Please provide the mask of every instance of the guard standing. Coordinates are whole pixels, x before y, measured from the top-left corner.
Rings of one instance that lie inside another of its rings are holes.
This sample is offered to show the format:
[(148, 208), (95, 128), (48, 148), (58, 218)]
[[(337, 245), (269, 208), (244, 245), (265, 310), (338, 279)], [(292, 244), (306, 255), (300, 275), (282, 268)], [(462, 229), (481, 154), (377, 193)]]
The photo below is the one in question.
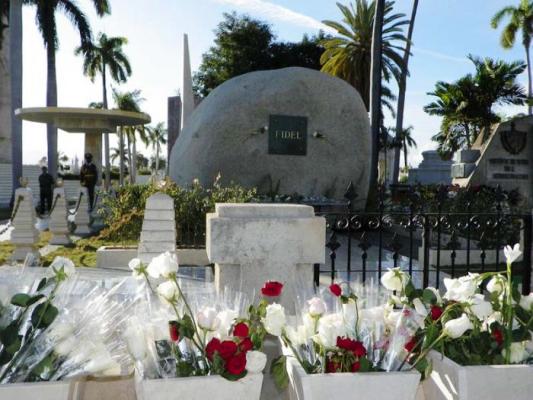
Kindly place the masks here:
[(87, 188), (88, 192), (89, 200), (89, 211), (92, 211), (94, 200), (94, 192), (96, 184), (98, 180), (98, 171), (96, 166), (92, 162), (93, 156), (89, 153), (85, 153), (85, 160), (80, 170), (80, 184)]
[(46, 166), (42, 166), (42, 173), (39, 177), (40, 195), (40, 215), (50, 211), (52, 206), (53, 188), (55, 182), (53, 177), (49, 174)]

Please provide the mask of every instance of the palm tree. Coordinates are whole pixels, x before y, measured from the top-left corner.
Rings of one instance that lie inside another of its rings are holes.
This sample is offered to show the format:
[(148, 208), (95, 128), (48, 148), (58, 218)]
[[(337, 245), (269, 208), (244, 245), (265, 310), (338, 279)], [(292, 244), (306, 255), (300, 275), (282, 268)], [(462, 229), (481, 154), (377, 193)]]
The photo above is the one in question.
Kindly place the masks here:
[(402, 27), (408, 24), (404, 14), (393, 14), (393, 1), (379, 1), (357, 0), (348, 6), (336, 3), (343, 16), (342, 22), (338, 22), (326, 20), (324, 24), (338, 31), (338, 36), (325, 38), (321, 43), (326, 49), (321, 57), (322, 71), (345, 80), (358, 90), (368, 111), (370, 106), (371, 62), (372, 54), (372, 41), (377, 4), (383, 11), (383, 19), (381, 40), (382, 44), (382, 61), (381, 72), (384, 80), (388, 82), (392, 76), (399, 82), (403, 65), (403, 59), (400, 52), (404, 50), (398, 43), (406, 40), (402, 32)]
[[(96, 75), (101, 75), (102, 79), (102, 84), (103, 108), (108, 109), (107, 90), (107, 71), (109, 71), (111, 79), (118, 83), (125, 82), (131, 74), (131, 67), (128, 59), (124, 53), (122, 47), (127, 43), (127, 39), (123, 37), (107, 37), (105, 33), (100, 33), (95, 43), (86, 43), (76, 49), (75, 53), (78, 55), (82, 54), (84, 57), (84, 63), (83, 67), (84, 73), (94, 82)], [(109, 133), (104, 133), (105, 162), (106, 166), (106, 187), (110, 186), (109, 144)]]
[(140, 136), (146, 146), (151, 146), (153, 151), (155, 152), (155, 171), (158, 172), (159, 170), (159, 163), (161, 148), (161, 146), (167, 143), (166, 137), (167, 135), (167, 131), (164, 126), (164, 122), (160, 122), (154, 127), (147, 127), (146, 130), (147, 136)]
[[(399, 135), (404, 131), (403, 126), (407, 80), (409, 59), (410, 55), (415, 22), (417, 13), (419, 0), (413, 0), (412, 13), (410, 18), (406, 45), (403, 58), (403, 67), (402, 69), (399, 83), (398, 98), (396, 113), (396, 139), (400, 139)], [(396, 147), (394, 151), (393, 180), (392, 180), (394, 184), (398, 183), (399, 176), (400, 154), (400, 148)]]
[[(92, 35), (88, 20), (84, 14), (74, 1), (70, 0), (55, 0), (51, 1), (35, 0), (22, 0), (26, 4), (36, 6), (36, 21), (38, 28), (41, 33), (47, 53), (47, 84), (46, 105), (49, 107), (57, 107), (57, 101), (56, 53), (59, 43), (56, 20), (56, 12), (61, 11), (73, 24), (79, 33), (81, 45), (84, 46), (91, 42)], [(49, 171), (53, 176), (57, 175), (57, 129), (54, 124), (50, 123), (47, 127), (48, 155), (48, 167)], [(107, 0), (91, 0), (99, 16), (102, 16), (109, 13), (109, 4)]]
[(417, 144), (415, 140), (412, 138), (413, 128), (414, 127), (410, 126), (402, 130), (399, 135), (396, 135), (399, 140), (401, 144), (401, 148), (403, 149), (404, 161), (404, 170), (408, 171), (408, 148), (416, 148)]
[[(505, 7), (495, 14), (491, 21), (491, 25), (495, 30), (505, 17), (509, 17), (509, 22), (503, 29), (500, 42), (503, 48), (508, 49), (512, 48), (515, 43), (516, 33), (520, 30), (522, 37), (522, 44), (525, 48), (527, 68), (528, 78), (528, 96), (531, 100), (533, 93), (533, 87), (531, 66), (530, 51), (531, 40), (533, 33), (533, 1), (521, 0), (519, 5), (515, 7), (511, 6)], [(532, 105), (528, 104), (528, 112), (530, 116), (533, 111)]]
[(437, 99), (423, 108), (428, 114), (442, 117), (441, 131), (432, 138), (439, 143), (439, 152), (443, 155), (450, 155), (462, 148), (469, 148), (484, 128), (486, 136), (490, 131), (491, 124), (499, 122), (500, 118), (493, 110), (494, 105), (523, 105), (527, 97), (522, 87), (516, 83), (516, 78), (527, 68), (525, 63), (518, 61), (508, 63), (500, 60), (484, 59), (469, 56), (476, 70), (474, 75), (469, 74), (452, 83), (437, 82), (435, 90), (429, 94)]
[(14, 202), (14, 192), (20, 186), (19, 179), (23, 173), (22, 142), (22, 120), (15, 117), (15, 110), (22, 107), (22, 77), (23, 73), (22, 40), (22, 30), (23, 26), (22, 9), (23, 0), (11, 0), (9, 6), (9, 33), (10, 37), (9, 46), (9, 65), (10, 71), (11, 101), (11, 142), (12, 164), (12, 202)]
[[(140, 103), (145, 100), (141, 96), (140, 90), (136, 90), (129, 92), (120, 92), (113, 88), (113, 98), (117, 108), (124, 111), (141, 112), (140, 107)], [(124, 139), (127, 138), (127, 151), (129, 155), (128, 159), (129, 161), (130, 182), (133, 183), (135, 179), (133, 169), (133, 160), (135, 160), (135, 155), (132, 155), (132, 140), (133, 142), (134, 151), (136, 151), (135, 141), (138, 127), (119, 127), (118, 133), (119, 137), (119, 148), (124, 149)], [(125, 161), (124, 154), (122, 152), (120, 164), (120, 184), (124, 184), (124, 163)]]

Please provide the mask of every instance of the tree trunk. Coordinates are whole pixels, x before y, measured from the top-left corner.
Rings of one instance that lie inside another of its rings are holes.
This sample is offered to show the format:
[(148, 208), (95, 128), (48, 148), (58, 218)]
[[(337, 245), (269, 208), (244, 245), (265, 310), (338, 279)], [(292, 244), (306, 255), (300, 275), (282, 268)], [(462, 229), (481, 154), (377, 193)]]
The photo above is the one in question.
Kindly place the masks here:
[[(110, 156), (110, 152), (109, 133), (105, 131), (104, 136), (104, 151), (105, 173), (105, 182), (104, 186), (107, 191), (111, 187), (111, 179)], [(108, 109), (107, 95), (106, 78), (106, 67), (103, 63), (102, 73), (103, 95), (103, 108)]]
[(136, 183), (137, 171), (137, 160), (136, 139), (136, 133), (134, 130), (133, 134), (132, 147), (132, 153), (131, 158), (132, 156), (132, 163), (131, 161), (132, 166), (131, 169), (132, 183)]
[(408, 169), (408, 162), (407, 158), (408, 152), (407, 147), (407, 143), (405, 140), (403, 144), (404, 160), (404, 170), (407, 171)]
[(11, 132), (12, 174), (12, 186), (13, 194), (12, 201), (14, 201), (14, 191), (20, 186), (19, 179), (23, 173), (22, 133), (22, 120), (15, 116), (15, 110), (22, 107), (23, 63), (22, 49), (23, 35), (22, 0), (11, 0), (10, 4), (9, 19), (9, 33), (10, 37), (9, 46), (9, 61), (11, 94)]
[[(529, 43), (525, 46), (526, 54), (527, 67), (528, 81), (528, 98), (531, 99), (533, 92), (532, 72), (531, 69), (530, 49), (530, 45)], [(528, 115), (532, 115), (533, 111), (533, 107), (530, 105), (528, 105)]]
[[(399, 91), (398, 95), (396, 129), (396, 141), (398, 144), (403, 128), (403, 122), (405, 105), (406, 89), (409, 59), (410, 55), (412, 40), (418, 5), (418, 0), (414, 0), (413, 4), (411, 17), (408, 32), (407, 41), (403, 58), (404, 68), (402, 71), (399, 84)], [(398, 183), (399, 176), (400, 154), (400, 148), (396, 146), (394, 155), (393, 178), (393, 182), (394, 184)]]
[(156, 166), (155, 164), (156, 174), (160, 173), (159, 172), (159, 157), (160, 149), (159, 142), (156, 142)]
[(125, 162), (124, 153), (124, 134), (123, 127), (118, 127), (119, 147), (119, 185), (122, 187), (124, 184), (124, 166)]
[(382, 59), (382, 31), (384, 12), (384, 8), (385, 0), (376, 0), (375, 16), (373, 29), (372, 50), (371, 77), (370, 104), (371, 126), (371, 141), (372, 145), (371, 150), (370, 176), (369, 183), (369, 193), (367, 205), (371, 204), (375, 198), (373, 195), (377, 188), (378, 167), (379, 153), (379, 141), (382, 115), (381, 110), (381, 81)]
[[(55, 49), (52, 45), (48, 45), (46, 51), (47, 49), (47, 86), (46, 103), (47, 107), (57, 107), (57, 86)], [(48, 169), (50, 174), (55, 178), (57, 177), (57, 162), (58, 152), (57, 141), (58, 131), (54, 124), (50, 123), (47, 126)]]

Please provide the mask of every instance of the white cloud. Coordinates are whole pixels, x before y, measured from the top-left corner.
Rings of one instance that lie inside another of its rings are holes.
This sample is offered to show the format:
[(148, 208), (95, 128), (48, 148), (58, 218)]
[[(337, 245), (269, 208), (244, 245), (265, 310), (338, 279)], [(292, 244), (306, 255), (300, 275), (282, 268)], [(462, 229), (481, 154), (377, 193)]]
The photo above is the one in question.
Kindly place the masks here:
[(296, 12), (285, 7), (262, 0), (213, 0), (218, 3), (239, 8), (248, 12), (257, 14), (269, 19), (288, 23), (299, 26), (318, 30), (322, 30), (328, 33), (334, 34), (336, 31), (320, 22), (320, 21), (306, 15)]

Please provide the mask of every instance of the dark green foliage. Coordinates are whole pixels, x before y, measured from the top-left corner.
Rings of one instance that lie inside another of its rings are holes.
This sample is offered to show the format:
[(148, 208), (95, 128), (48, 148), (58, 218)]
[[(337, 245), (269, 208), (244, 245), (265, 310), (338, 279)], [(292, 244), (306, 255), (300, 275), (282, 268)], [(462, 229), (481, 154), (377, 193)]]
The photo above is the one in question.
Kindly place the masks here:
[(305, 35), (301, 42), (294, 43), (284, 42), (274, 42), (275, 36), (267, 23), (254, 19), (248, 16), (241, 16), (234, 13), (226, 13), (215, 31), (215, 44), (202, 58), (202, 62), (194, 78), (194, 89), (200, 96), (207, 96), (212, 90), (229, 79), (253, 71), (274, 69), (295, 66), (320, 69), (320, 59), (323, 49), (319, 42), (325, 38), (322, 33), (310, 38)]

